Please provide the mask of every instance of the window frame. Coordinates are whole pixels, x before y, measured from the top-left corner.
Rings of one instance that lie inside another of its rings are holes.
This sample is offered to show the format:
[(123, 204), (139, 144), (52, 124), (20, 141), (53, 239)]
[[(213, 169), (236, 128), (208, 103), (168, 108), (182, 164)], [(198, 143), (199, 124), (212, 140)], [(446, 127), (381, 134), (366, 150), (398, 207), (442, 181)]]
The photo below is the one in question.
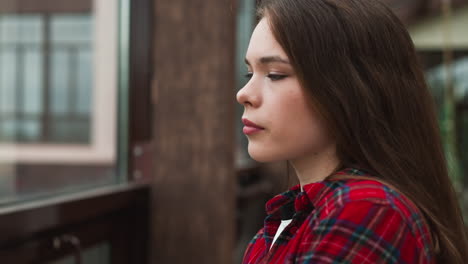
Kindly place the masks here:
[[(150, 203), (152, 164), (151, 93), (153, 41), (152, 29), (153, 1), (149, 0), (130, 1), (122, 0), (122, 4), (128, 5), (130, 11), (129, 20), (122, 21), (122, 13), (120, 23), (130, 23), (128, 32), (121, 32), (120, 41), (121, 49), (129, 49), (127, 55), (120, 52), (119, 65), (120, 70), (128, 67), (128, 76), (119, 74), (119, 104), (128, 107), (128, 112), (118, 108), (119, 127), (127, 128), (119, 131), (118, 173), (129, 182), (50, 198), (26, 202), (0, 207), (0, 229), (3, 235), (0, 239), (0, 263), (24, 263), (48, 261), (58, 259), (72, 253), (70, 249), (58, 252), (51, 249), (53, 238), (65, 233), (75, 235), (83, 240), (82, 248), (85, 248), (103, 241), (109, 241), (111, 245), (111, 263), (125, 264), (140, 263), (149, 263), (149, 235)], [(129, 42), (130, 39), (140, 39), (142, 43)], [(35, 3), (35, 0), (22, 0), (20, 1)], [(78, 5), (80, 1), (68, 0)], [(92, 237), (89, 233), (98, 235)], [(41, 2), (43, 7), (48, 5)]]

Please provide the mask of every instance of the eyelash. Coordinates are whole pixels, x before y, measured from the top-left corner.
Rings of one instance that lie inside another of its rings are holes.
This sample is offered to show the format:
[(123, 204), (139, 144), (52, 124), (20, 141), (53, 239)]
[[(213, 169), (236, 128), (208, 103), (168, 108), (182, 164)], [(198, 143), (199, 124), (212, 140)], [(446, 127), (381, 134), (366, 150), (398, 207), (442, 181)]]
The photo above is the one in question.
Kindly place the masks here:
[(267, 77), (271, 79), (270, 80), (274, 81), (278, 81), (283, 79), (287, 77), (286, 75), (274, 74), (268, 74)]
[[(283, 79), (287, 77), (287, 75), (275, 74), (267, 74), (266, 77), (267, 77), (272, 81), (278, 81)], [(245, 79), (246, 77), (249, 81), (252, 78), (253, 74), (254, 73), (248, 73), (246, 74), (245, 75)]]

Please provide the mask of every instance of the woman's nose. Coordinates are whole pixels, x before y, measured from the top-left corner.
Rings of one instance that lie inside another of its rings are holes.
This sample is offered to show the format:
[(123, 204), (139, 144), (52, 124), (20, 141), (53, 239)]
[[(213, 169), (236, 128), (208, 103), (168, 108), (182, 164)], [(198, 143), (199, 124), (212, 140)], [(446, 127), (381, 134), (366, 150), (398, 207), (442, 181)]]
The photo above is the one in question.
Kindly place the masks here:
[(252, 86), (252, 84), (250, 80), (246, 85), (237, 92), (236, 98), (239, 104), (246, 106), (250, 106), (257, 107), (260, 103), (260, 97)]

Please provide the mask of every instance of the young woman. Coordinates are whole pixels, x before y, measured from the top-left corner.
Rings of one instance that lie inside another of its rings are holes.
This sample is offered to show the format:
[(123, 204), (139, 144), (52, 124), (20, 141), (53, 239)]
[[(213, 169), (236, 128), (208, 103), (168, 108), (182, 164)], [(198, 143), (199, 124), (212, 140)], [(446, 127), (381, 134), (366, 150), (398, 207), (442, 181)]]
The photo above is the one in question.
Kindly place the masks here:
[(261, 162), (286, 160), (292, 164), (301, 184), (270, 200), (266, 205), (267, 215), (264, 226), (253, 239), (246, 250), (242, 263), (468, 263), (468, 250), (464, 224), (453, 188), (449, 179), (432, 98), (429, 92), (410, 37), (404, 26), (391, 11), (377, 0), (264, 0), (259, 7), (260, 20), (253, 33), (246, 56), (249, 81), (237, 94), (237, 101), (245, 107), (243, 118), (244, 132), (249, 139), (248, 151), (252, 158)]

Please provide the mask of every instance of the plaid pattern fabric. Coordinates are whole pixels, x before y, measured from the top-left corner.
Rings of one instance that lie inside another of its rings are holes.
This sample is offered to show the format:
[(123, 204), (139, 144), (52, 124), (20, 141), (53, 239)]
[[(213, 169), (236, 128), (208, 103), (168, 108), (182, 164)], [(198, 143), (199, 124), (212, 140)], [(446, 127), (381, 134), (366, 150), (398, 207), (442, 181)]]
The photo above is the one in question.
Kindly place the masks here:
[[(243, 264), (272, 263), (284, 264), (289, 263), (341, 263), (434, 263), (434, 257), (431, 252), (431, 237), (427, 226), (419, 210), (410, 200), (378, 181), (359, 179), (341, 179), (337, 180), (327, 180), (306, 185), (301, 193), (299, 185), (282, 194), (276, 196), (266, 203), (267, 216), (263, 228), (257, 233), (249, 244), (244, 255)], [(273, 238), (281, 221), (281, 208), (292, 202), (294, 203), (295, 211), (292, 222), (286, 227), (270, 249)], [(369, 176), (364, 171), (351, 168), (346, 168), (336, 174)]]

